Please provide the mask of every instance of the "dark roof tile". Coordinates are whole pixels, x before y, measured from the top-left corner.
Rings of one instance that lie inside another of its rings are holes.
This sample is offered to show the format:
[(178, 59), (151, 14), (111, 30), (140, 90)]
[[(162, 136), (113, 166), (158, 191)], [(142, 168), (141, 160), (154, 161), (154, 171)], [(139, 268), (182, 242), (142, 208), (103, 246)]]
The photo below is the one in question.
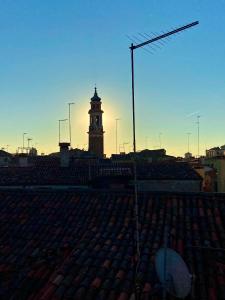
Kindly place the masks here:
[[(132, 195), (122, 193), (108, 194), (96, 192), (87, 192), (71, 191), (57, 192), (53, 191), (49, 192), (26, 191), (20, 192), (0, 191), (0, 276), (4, 279), (0, 291), (1, 299), (47, 300), (54, 299), (130, 299), (134, 290), (134, 271), (135, 263), (132, 216)], [(225, 222), (223, 210), (225, 206), (225, 199), (224, 195), (152, 193), (140, 193), (139, 197), (141, 256), (138, 276), (141, 286), (142, 299), (149, 299), (154, 291), (156, 300), (160, 299), (160, 294), (157, 287), (158, 281), (155, 269), (155, 254), (162, 245), (165, 225), (170, 233), (168, 245), (181, 254), (188, 266), (191, 273), (195, 274), (193, 297), (200, 299), (223, 299), (225, 287), (225, 270), (224, 251), (211, 251), (207, 249), (190, 248), (194, 246), (213, 247), (224, 247), (225, 241)]]

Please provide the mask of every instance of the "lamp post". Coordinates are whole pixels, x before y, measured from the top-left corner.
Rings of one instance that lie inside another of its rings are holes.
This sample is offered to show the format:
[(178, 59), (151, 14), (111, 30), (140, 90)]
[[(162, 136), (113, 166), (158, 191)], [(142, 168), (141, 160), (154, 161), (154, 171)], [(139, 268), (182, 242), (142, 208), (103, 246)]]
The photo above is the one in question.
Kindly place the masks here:
[(121, 119), (117, 118), (115, 119), (116, 123), (116, 154), (118, 154), (118, 145), (117, 147), (118, 139), (118, 121)]
[(25, 135), (28, 133), (24, 132), (26, 133), (23, 133), (23, 143), (22, 154), (24, 150), (24, 143)]
[(64, 122), (68, 120), (66, 119), (60, 119), (58, 120), (59, 124), (59, 129), (58, 127), (59, 131), (59, 144), (61, 140), (61, 134), (60, 129), (61, 131), (61, 122)]
[(189, 147), (190, 149), (189, 145), (190, 143), (189, 142), (191, 133), (189, 131), (187, 134), (187, 138), (188, 142), (187, 140), (188, 151), (187, 151), (189, 154)]
[(74, 102), (70, 102), (69, 104), (68, 102), (69, 110), (69, 135), (70, 147), (72, 147), (71, 134), (71, 107), (70, 109), (71, 105), (72, 105), (76, 104)]
[(123, 145), (123, 149), (125, 154), (126, 153), (125, 146), (126, 145), (130, 144), (128, 142), (124, 142)]
[(30, 145), (30, 141), (32, 141), (32, 138), (27, 138), (28, 145), (27, 150), (27, 154), (29, 151)]
[(198, 150), (198, 159), (200, 156), (200, 115), (198, 115), (197, 118), (197, 123), (196, 121), (197, 125), (197, 136)]
[(124, 146), (121, 144), (119, 144), (119, 154), (121, 154), (121, 148), (124, 149), (120, 146)]

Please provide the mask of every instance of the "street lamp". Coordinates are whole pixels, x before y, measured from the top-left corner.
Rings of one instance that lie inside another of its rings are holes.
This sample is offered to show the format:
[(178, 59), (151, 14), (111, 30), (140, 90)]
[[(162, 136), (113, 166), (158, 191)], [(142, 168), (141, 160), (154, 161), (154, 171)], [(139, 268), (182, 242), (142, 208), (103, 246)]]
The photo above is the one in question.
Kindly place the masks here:
[(125, 154), (125, 145), (126, 145), (130, 144), (125, 142), (121, 144), (119, 144), (119, 152), (120, 154), (123, 153)]
[(117, 136), (118, 132), (118, 124), (117, 124), (119, 120), (122, 120), (118, 118), (115, 119), (116, 123), (116, 155), (118, 152), (117, 153), (118, 148), (117, 144), (118, 140), (117, 137), (118, 139), (118, 134)]
[(69, 135), (70, 147), (72, 147), (71, 138), (71, 108), (70, 110), (71, 105), (72, 105), (76, 104), (74, 102), (70, 102), (69, 104), (68, 102), (69, 110)]
[(188, 144), (187, 142), (188, 146), (188, 151), (187, 151), (189, 154), (189, 141), (191, 133), (189, 131), (187, 134)]
[(32, 138), (27, 138), (28, 145), (27, 150), (27, 154), (29, 152), (30, 142), (31, 140), (32, 142)]
[(123, 145), (124, 153), (126, 153), (125, 146), (126, 145), (130, 144), (128, 142), (124, 142)]
[(63, 122), (69, 120), (67, 119), (60, 119), (58, 120), (59, 124), (59, 144), (61, 140), (61, 131), (60, 133), (61, 125), (60, 127), (62, 121)]
[(197, 131), (198, 145), (198, 159), (200, 156), (200, 115), (198, 115), (197, 118), (197, 123), (196, 121), (197, 125)]
[(28, 133), (24, 132), (26, 133), (23, 133), (23, 143), (22, 154), (24, 150), (24, 141), (25, 135)]

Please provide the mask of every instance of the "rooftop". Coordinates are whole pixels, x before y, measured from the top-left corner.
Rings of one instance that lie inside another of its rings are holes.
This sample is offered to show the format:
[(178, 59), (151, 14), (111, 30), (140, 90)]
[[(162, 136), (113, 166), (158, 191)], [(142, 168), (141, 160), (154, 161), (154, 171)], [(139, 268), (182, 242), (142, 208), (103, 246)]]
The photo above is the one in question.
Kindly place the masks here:
[(183, 162), (175, 162), (171, 161), (173, 162), (161, 162), (145, 164), (141, 164), (137, 165), (137, 170), (138, 176), (139, 178), (148, 179), (165, 180), (163, 179), (178, 180), (200, 180), (202, 179), (198, 173), (187, 163)]
[[(36, 161), (34, 160), (33, 165), (25, 167), (0, 167), (0, 186), (11, 185), (60, 185), (64, 184), (69, 185), (75, 185), (88, 184), (89, 180), (103, 175), (107, 177), (107, 174), (125, 176), (133, 174), (133, 163), (110, 163), (80, 162), (71, 162), (70, 167), (65, 168), (61, 168), (59, 164), (59, 159), (53, 159), (51, 156), (50, 159), (44, 160), (39, 159)], [(143, 163), (137, 165), (137, 171), (138, 179), (159, 180), (200, 180), (202, 179), (194, 169), (190, 167), (190, 165), (186, 163), (178, 163), (174, 162), (168, 163), (163, 162), (161, 163)]]
[[(95, 191), (86, 192), (77, 190), (55, 191), (0, 190), (0, 276), (1, 280), (0, 291), (1, 300), (16, 299), (30, 300), (89, 299), (121, 300), (130, 299), (134, 291), (134, 265), (135, 261), (134, 244), (133, 207), (134, 201), (132, 193)], [(163, 245), (163, 236), (165, 225), (169, 232), (168, 247), (174, 249), (182, 256), (194, 278), (194, 284), (191, 295), (186, 299), (208, 299), (213, 300), (225, 298), (225, 256), (222, 250), (215, 251), (209, 250), (209, 246), (216, 248), (225, 248), (225, 195), (218, 194), (164, 193), (140, 193), (138, 197), (139, 203), (139, 222), (141, 257), (138, 275), (140, 280), (142, 299), (162, 299), (159, 291), (155, 294), (155, 288), (158, 283), (154, 264), (156, 251)]]

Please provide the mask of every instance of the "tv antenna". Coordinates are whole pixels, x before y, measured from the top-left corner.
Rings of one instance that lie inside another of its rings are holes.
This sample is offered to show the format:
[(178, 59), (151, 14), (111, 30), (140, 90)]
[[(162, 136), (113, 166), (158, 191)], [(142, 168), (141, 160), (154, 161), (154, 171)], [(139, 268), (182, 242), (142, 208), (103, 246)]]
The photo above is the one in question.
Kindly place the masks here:
[(116, 123), (116, 154), (118, 154), (118, 121), (122, 120), (119, 118), (117, 118), (115, 119)]
[(124, 142), (123, 145), (123, 149), (125, 154), (126, 152), (125, 145), (129, 145), (129, 143), (128, 142)]
[(139, 48), (143, 48), (144, 46), (152, 44), (156, 42), (159, 42), (168, 38), (168, 37), (190, 28), (199, 24), (198, 20), (195, 22), (191, 23), (173, 30), (166, 33), (163, 33), (150, 39), (135, 45), (134, 45), (132, 41), (130, 48), (131, 58), (131, 70), (132, 92), (132, 114), (133, 136), (133, 150), (134, 154), (133, 158), (134, 166), (134, 192), (135, 196), (134, 203), (135, 224), (136, 246), (136, 252), (137, 260), (136, 264), (135, 283), (135, 298), (138, 300), (140, 299), (140, 287), (138, 277), (138, 275), (137, 277), (140, 260), (140, 251), (139, 226), (138, 208), (137, 193), (137, 183), (136, 160), (136, 140), (135, 117), (135, 104), (134, 81), (134, 50), (138, 49)]
[(198, 150), (198, 159), (200, 156), (200, 149), (199, 151), (200, 147), (200, 115), (197, 115), (197, 123), (196, 121), (197, 127), (197, 136)]
[(189, 152), (190, 148), (190, 137), (191, 133), (189, 132), (187, 132), (187, 151), (189, 154), (190, 150)]
[(28, 152), (30, 148), (30, 142), (34, 139), (30, 138), (27, 138), (28, 146)]
[(134, 50), (145, 46), (169, 37), (169, 36), (173, 35), (190, 28), (199, 24), (199, 22), (197, 21), (192, 23), (191, 23), (181, 27), (160, 35), (159, 36), (155, 36), (149, 40), (143, 42), (135, 45), (132, 42), (130, 47), (131, 55), (131, 62), (132, 82), (132, 96), (133, 124), (133, 131), (134, 135), (133, 144), (134, 152), (136, 152), (136, 145), (135, 126), (135, 114), (134, 95)]

